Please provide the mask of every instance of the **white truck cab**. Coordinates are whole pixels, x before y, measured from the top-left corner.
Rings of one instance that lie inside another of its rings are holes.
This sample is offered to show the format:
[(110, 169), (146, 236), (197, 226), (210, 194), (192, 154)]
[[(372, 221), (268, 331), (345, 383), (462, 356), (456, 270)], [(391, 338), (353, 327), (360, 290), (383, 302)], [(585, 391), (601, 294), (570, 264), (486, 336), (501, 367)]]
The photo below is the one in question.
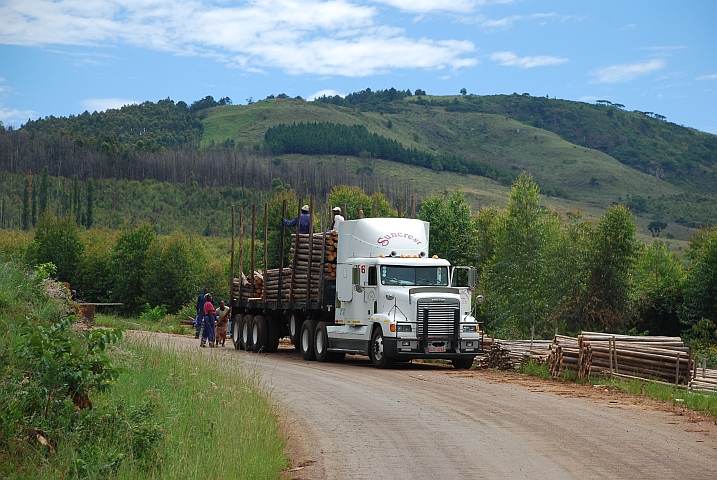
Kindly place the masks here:
[(460, 287), (452, 286), (454, 269), (447, 260), (429, 257), (429, 224), (420, 220), (388, 218), (372, 218), (341, 222), (339, 230), (334, 324), (326, 326), (329, 352), (358, 353), (370, 356), (376, 367), (385, 368), (395, 360), (407, 360), (415, 358), (449, 358), (457, 368), (469, 368), (476, 354), (482, 352), (482, 334), (479, 324), (471, 313), (470, 297), (475, 283), (473, 268), (467, 267), (469, 283)]

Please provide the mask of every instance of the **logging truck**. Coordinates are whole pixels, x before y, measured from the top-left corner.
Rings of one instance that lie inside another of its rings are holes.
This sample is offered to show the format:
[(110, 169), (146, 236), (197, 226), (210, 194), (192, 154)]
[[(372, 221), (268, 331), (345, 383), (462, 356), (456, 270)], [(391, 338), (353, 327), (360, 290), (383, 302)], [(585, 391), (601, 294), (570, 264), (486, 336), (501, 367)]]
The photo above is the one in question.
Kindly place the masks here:
[[(475, 270), (471, 267), (457, 267), (436, 256), (429, 257), (429, 223), (420, 220), (401, 218), (367, 218), (340, 222), (337, 232), (291, 235), (290, 265), (260, 272), (253, 271), (246, 277), (243, 273), (233, 280), (231, 303), (232, 310), (231, 335), (235, 348), (261, 352), (275, 352), (282, 338), (287, 337), (305, 360), (342, 361), (347, 353), (368, 356), (377, 368), (389, 368), (393, 362), (415, 359), (449, 359), (455, 368), (470, 368), (476, 355), (482, 354), (483, 332), (471, 309), (471, 298), (475, 285)], [(284, 231), (282, 227), (281, 242), (283, 251)], [(255, 256), (252, 248), (252, 270)]]

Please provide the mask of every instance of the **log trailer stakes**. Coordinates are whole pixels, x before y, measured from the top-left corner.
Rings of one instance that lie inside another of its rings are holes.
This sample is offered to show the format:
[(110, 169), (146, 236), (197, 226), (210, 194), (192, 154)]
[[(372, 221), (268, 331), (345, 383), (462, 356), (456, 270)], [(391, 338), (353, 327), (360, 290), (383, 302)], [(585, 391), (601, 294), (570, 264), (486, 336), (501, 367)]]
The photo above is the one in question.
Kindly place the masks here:
[[(291, 235), (291, 265), (262, 272), (254, 272), (254, 242), (256, 226), (256, 209), (254, 205), (252, 216), (251, 274), (247, 277), (242, 274), (233, 280), (231, 301), (232, 315), (231, 335), (236, 349), (270, 352), (276, 351), (281, 338), (288, 336), (305, 360), (341, 361), (347, 353), (369, 356), (377, 368), (388, 368), (393, 362), (415, 359), (449, 359), (455, 368), (470, 368), (476, 355), (483, 353), (483, 328), (471, 312), (471, 299), (476, 279), (474, 268), (451, 266), (447, 260), (429, 256), (429, 223), (420, 220), (401, 218), (369, 218), (345, 221), (338, 225), (338, 232)], [(280, 241), (283, 253), (285, 233), (282, 226)], [(313, 225), (313, 197), (310, 205)], [(265, 266), (267, 253), (265, 242), (264, 252)], [(240, 210), (240, 240), (242, 215)]]

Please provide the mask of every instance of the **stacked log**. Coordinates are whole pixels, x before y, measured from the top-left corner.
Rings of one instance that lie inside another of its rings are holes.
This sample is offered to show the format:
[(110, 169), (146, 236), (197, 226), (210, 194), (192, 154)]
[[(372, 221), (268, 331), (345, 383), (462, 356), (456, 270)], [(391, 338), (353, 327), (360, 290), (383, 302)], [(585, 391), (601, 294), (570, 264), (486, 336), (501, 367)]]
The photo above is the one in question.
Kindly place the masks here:
[(688, 384), (691, 376), (691, 350), (685, 346), (680, 337), (638, 336), (618, 335), (590, 332), (582, 332), (578, 338), (584, 357), (578, 360), (582, 369), (579, 373), (584, 379), (592, 374), (607, 373), (614, 375), (649, 379), (678, 384)]
[(477, 368), (486, 369), (510, 370), (514, 368), (513, 364), (508, 351), (504, 348), (496, 341), (494, 341), (488, 354), (487, 354), (477, 362)]
[(555, 377), (562, 377), (568, 369), (569, 370), (578, 373), (579, 367), (580, 349), (577, 338), (556, 334), (550, 346), (546, 362), (549, 368), (550, 373)]
[[(275, 269), (267, 270), (265, 276), (266, 297), (266, 301), (275, 302), (281, 301), (285, 302), (289, 300), (289, 296), (291, 281), (291, 268), (285, 268), (280, 271), (280, 269)], [(281, 290), (279, 287), (279, 282), (281, 279)], [(281, 297), (279, 297), (279, 291), (281, 291)]]
[(323, 259), (325, 279), (336, 279), (336, 267), (338, 244), (338, 236), (337, 232), (327, 232), (325, 233), (303, 234), (299, 234), (298, 250), (296, 247), (296, 234), (291, 234), (291, 256), (296, 259), (297, 273), (302, 269), (304, 274), (308, 269), (309, 258), (311, 258), (312, 273), (321, 271), (322, 258)]
[[(253, 275), (246, 276), (242, 274), (242, 280), (235, 278), (232, 283), (232, 298), (236, 299), (240, 297), (240, 287), (241, 289), (241, 298), (245, 299), (262, 297), (262, 295), (264, 280), (264, 274), (260, 271), (255, 271)], [(253, 281), (253, 290), (252, 287), (252, 279)]]
[(531, 360), (541, 364), (546, 361), (552, 341), (550, 340), (524, 340), (495, 340), (496, 344), (499, 345), (508, 352), (509, 357), (514, 364), (519, 364), (525, 361)]
[(692, 390), (696, 390), (712, 392), (717, 392), (717, 370), (713, 369), (705, 369), (704, 362), (702, 367), (695, 366), (692, 377), (689, 383), (689, 388)]

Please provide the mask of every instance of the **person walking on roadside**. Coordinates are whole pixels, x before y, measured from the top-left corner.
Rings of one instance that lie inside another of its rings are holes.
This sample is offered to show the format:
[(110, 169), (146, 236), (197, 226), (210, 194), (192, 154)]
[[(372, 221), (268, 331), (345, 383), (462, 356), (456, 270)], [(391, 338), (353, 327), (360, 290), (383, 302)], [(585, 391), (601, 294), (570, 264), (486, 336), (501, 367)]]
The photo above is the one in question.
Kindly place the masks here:
[(339, 231), (338, 230), (338, 226), (341, 222), (345, 221), (344, 217), (341, 214), (341, 208), (337, 206), (333, 208), (333, 216), (331, 226), (331, 230), (335, 232)]
[(196, 310), (197, 314), (194, 322), (196, 329), (195, 335), (195, 339), (198, 339), (202, 331), (202, 326), (204, 314), (205, 297), (208, 292), (208, 288), (204, 286), (203, 292), (198, 296), (196, 306)]
[(210, 347), (215, 347), (215, 335), (216, 319), (217, 317), (215, 309), (212, 303), (212, 297), (210, 293), (205, 293), (205, 302), (203, 307), (204, 317), (204, 326), (200, 346), (205, 348), (208, 341)]
[(227, 329), (230, 316), (230, 308), (225, 306), (225, 302), (220, 299), (219, 306), (216, 310), (217, 319), (216, 330), (216, 343), (218, 347), (221, 343), (222, 348), (225, 344), (227, 333)]
[(282, 219), (283, 224), (288, 227), (295, 227), (298, 222), (299, 227), (298, 229), (300, 234), (307, 234), (311, 232), (311, 217), (309, 213), (309, 205), (304, 205), (301, 209), (301, 214), (290, 221)]

